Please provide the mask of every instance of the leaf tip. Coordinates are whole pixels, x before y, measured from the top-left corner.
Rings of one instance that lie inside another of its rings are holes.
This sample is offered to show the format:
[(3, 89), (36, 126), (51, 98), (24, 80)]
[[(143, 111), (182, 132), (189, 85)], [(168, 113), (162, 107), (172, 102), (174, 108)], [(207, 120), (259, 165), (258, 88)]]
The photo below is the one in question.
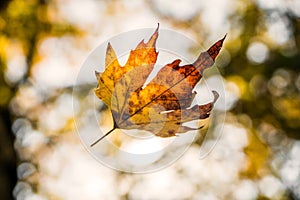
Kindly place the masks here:
[(110, 42), (109, 41), (106, 49), (105, 65), (106, 67), (110, 65), (111, 63), (116, 62), (117, 62), (118, 65), (118, 62), (116, 54)]
[(108, 52), (112, 50), (113, 50), (112, 46), (110, 42), (108, 42), (106, 50), (106, 52)]
[(215, 60), (215, 59), (219, 53), (223, 45), (223, 43), (227, 35), (226, 33), (225, 36), (221, 39), (218, 41), (207, 50), (208, 54), (210, 55), (213, 60), (214, 62)]
[(159, 26), (159, 22), (155, 31), (152, 35), (148, 42), (147, 41), (147, 46), (154, 47), (155, 47), (155, 44), (158, 37)]
[(95, 71), (95, 75), (97, 79), (98, 81), (99, 79), (102, 74), (101, 72)]
[(219, 97), (219, 95), (217, 91), (213, 90), (212, 92), (214, 97), (213, 103), (215, 103)]
[(223, 41), (224, 42), (227, 36), (227, 33), (226, 33), (223, 38), (218, 41), (217, 43), (220, 42), (220, 49), (223, 45)]

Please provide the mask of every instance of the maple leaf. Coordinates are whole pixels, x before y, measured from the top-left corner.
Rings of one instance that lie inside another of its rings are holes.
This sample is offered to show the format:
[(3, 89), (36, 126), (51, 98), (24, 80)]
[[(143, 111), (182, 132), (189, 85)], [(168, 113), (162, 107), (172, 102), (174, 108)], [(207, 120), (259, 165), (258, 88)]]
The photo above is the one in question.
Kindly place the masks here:
[(195, 86), (202, 77), (204, 70), (212, 66), (216, 57), (221, 49), (225, 37), (214, 44), (205, 52), (201, 53), (194, 63), (182, 66), (179, 65), (182, 60), (178, 59), (169, 64), (165, 65), (147, 85), (143, 87), (146, 80), (153, 69), (157, 59), (158, 54), (155, 47), (156, 41), (158, 37), (158, 32), (159, 26), (147, 42), (141, 41), (134, 50), (131, 50), (128, 60), (124, 66), (120, 66), (116, 55), (110, 43), (108, 43), (106, 54), (105, 63), (106, 68), (103, 73), (95, 72), (99, 86), (95, 90), (95, 95), (105, 103), (112, 112), (114, 123), (114, 127), (90, 146), (93, 146), (117, 128), (124, 129), (136, 129), (149, 131), (160, 137), (169, 137), (174, 136), (179, 133), (184, 133), (191, 130), (196, 130), (201, 128), (193, 128), (183, 125), (183, 123), (195, 120), (208, 118), (215, 102), (219, 96), (216, 91), (212, 91), (215, 100), (207, 104), (190, 106), (196, 94), (193, 90)]

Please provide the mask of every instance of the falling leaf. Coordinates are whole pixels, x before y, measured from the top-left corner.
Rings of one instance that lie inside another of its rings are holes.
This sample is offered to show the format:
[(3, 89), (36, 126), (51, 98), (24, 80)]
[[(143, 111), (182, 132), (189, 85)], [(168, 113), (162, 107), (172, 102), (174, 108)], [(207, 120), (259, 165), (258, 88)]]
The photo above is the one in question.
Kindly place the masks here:
[(196, 130), (201, 128), (193, 128), (183, 125), (183, 123), (195, 120), (208, 118), (215, 102), (219, 96), (216, 91), (212, 91), (214, 98), (212, 102), (204, 105), (196, 105), (191, 107), (192, 102), (196, 94), (193, 90), (195, 86), (202, 77), (204, 70), (212, 66), (222, 46), (225, 37), (217, 42), (206, 51), (201, 53), (194, 63), (182, 66), (180, 66), (181, 60), (178, 59), (169, 64), (165, 65), (149, 83), (145, 87), (144, 85), (156, 62), (158, 54), (155, 47), (156, 41), (158, 37), (158, 27), (151, 37), (148, 42), (141, 41), (134, 50), (131, 51), (128, 60), (124, 66), (120, 66), (116, 55), (110, 43), (108, 45), (106, 53), (105, 65), (106, 67), (103, 73), (96, 72), (96, 76), (98, 81), (98, 86), (95, 90), (96, 96), (104, 102), (112, 112), (114, 123), (114, 127), (90, 146), (93, 146), (117, 128), (122, 129), (136, 129), (149, 131), (159, 137), (169, 137), (192, 130)]

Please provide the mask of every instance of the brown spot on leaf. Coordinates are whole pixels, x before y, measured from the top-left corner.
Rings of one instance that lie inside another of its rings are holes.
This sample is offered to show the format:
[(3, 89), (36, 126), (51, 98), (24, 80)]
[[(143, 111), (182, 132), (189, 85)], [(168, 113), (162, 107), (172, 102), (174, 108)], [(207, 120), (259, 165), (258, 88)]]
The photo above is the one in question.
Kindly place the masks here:
[(168, 130), (169, 135), (174, 135), (175, 133), (175, 131), (173, 130)]

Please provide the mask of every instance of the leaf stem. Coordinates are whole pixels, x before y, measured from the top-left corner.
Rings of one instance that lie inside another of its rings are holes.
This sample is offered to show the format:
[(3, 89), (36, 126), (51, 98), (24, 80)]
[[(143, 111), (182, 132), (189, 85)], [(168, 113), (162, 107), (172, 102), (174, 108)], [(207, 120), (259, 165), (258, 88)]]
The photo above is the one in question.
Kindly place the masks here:
[(90, 145), (90, 147), (93, 147), (95, 145), (107, 136), (111, 133), (117, 128), (115, 127), (114, 127), (104, 135), (100, 137), (100, 138)]

